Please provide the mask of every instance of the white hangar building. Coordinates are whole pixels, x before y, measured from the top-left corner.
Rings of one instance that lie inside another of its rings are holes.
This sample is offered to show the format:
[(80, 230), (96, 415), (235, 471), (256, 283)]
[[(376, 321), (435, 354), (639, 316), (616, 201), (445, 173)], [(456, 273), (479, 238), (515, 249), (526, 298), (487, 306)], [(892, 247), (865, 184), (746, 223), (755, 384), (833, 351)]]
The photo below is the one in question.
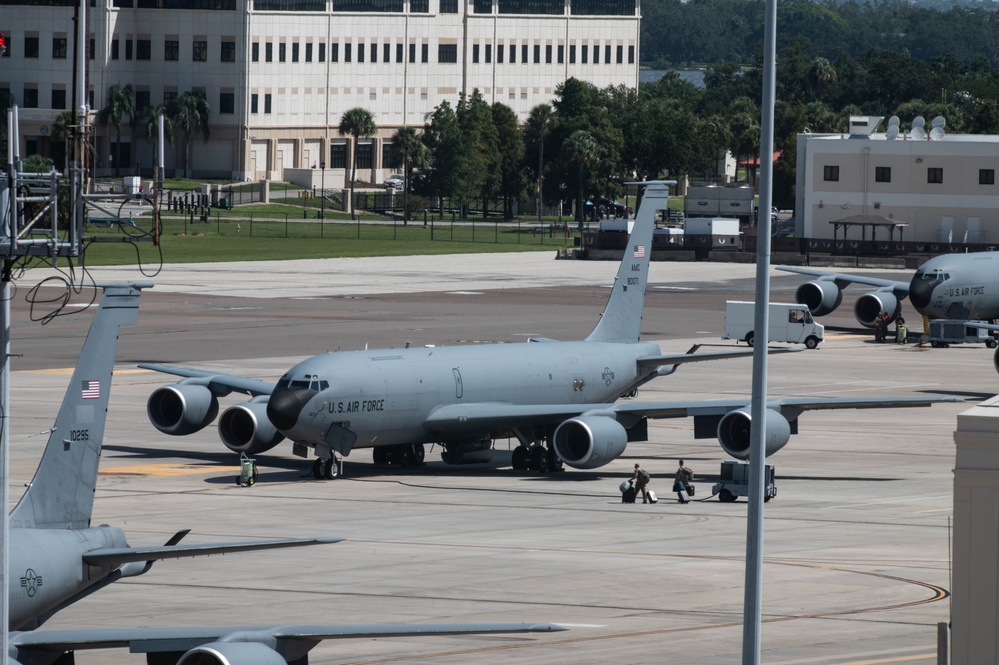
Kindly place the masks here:
[[(839, 239), (861, 240), (861, 230), (836, 223), (848, 219), (876, 220), (881, 217), (885, 224), (897, 223), (894, 240), (936, 243), (999, 243), (999, 186), (995, 177), (999, 164), (999, 136), (948, 134), (940, 119), (926, 123), (917, 117), (912, 131), (899, 131), (897, 119), (890, 119), (883, 133), (876, 133), (883, 119), (879, 117), (850, 117), (850, 134), (797, 134), (796, 211), (800, 234), (807, 238), (831, 239), (837, 231)], [(888, 240), (887, 227), (878, 226), (877, 240)]]
[[(422, 126), (426, 115), (444, 100), (456, 105), (460, 95), (478, 89), (487, 101), (508, 104), (523, 122), (534, 105), (550, 102), (557, 85), (572, 76), (601, 87), (616, 85), (637, 86), (640, 0), (89, 0), (89, 98), (94, 112), (104, 106), (109, 86), (132, 84), (138, 108), (159, 105), (188, 90), (203, 90), (212, 108), (209, 142), (194, 139), (194, 176), (280, 179), (285, 168), (310, 168), (326, 159), (335, 185), (349, 164), (348, 141), (336, 133), (340, 117), (349, 108), (362, 107), (371, 111), (380, 131), (358, 148), (358, 179), (380, 183), (392, 171), (384, 155), (388, 140), (400, 125)], [(72, 106), (73, 0), (2, 0), (7, 53), (0, 61), (0, 94), (9, 93), (20, 109), (23, 154), (53, 155), (60, 148), (50, 135), (56, 115)], [(153, 151), (142, 126), (122, 131), (121, 167), (150, 172)], [(98, 125), (97, 153), (98, 173), (111, 174), (109, 155), (115, 130)], [(167, 173), (182, 165), (180, 141), (165, 150)]]

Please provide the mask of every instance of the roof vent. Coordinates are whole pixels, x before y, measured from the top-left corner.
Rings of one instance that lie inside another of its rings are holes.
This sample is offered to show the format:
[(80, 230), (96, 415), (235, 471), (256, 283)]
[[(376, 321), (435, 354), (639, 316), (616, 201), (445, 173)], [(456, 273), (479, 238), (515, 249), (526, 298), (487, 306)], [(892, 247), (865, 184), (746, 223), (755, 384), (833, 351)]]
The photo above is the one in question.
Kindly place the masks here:
[(869, 138), (881, 123), (884, 118), (880, 116), (850, 116), (849, 121), (849, 134), (851, 138)]

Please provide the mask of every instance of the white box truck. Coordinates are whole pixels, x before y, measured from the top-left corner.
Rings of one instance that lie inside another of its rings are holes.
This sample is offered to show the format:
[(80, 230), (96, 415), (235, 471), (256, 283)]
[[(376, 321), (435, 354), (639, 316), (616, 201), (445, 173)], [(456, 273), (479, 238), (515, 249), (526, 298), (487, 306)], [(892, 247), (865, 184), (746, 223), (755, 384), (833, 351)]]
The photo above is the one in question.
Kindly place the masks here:
[[(815, 349), (824, 337), (824, 327), (813, 319), (806, 305), (794, 303), (769, 303), (769, 341), (793, 343), (801, 343), (810, 349)], [(726, 321), (724, 339), (734, 339), (738, 341), (746, 341), (751, 347), (754, 342), (755, 301), (726, 301)]]

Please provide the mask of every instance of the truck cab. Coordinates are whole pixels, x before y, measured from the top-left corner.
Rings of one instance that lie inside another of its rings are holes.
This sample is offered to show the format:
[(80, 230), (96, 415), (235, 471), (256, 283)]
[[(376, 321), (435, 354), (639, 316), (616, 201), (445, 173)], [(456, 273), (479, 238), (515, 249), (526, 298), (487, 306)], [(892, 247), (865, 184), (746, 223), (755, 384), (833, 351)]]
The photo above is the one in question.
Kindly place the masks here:
[[(795, 303), (769, 303), (768, 341), (803, 344), (810, 349), (815, 349), (824, 338), (824, 327), (815, 321), (806, 305)], [(725, 333), (722, 338), (743, 341), (753, 347), (755, 340), (755, 301), (726, 301), (726, 320)]]

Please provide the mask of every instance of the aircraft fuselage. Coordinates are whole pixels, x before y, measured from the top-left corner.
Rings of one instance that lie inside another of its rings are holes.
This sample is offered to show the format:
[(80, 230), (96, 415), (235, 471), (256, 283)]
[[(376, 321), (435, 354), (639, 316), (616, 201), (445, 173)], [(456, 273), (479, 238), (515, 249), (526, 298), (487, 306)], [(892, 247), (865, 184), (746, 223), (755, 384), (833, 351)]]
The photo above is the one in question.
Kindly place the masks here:
[(910, 282), (909, 299), (920, 314), (933, 318), (941, 318), (971, 320), (990, 320), (999, 318), (999, 251), (937, 256), (921, 265)]

